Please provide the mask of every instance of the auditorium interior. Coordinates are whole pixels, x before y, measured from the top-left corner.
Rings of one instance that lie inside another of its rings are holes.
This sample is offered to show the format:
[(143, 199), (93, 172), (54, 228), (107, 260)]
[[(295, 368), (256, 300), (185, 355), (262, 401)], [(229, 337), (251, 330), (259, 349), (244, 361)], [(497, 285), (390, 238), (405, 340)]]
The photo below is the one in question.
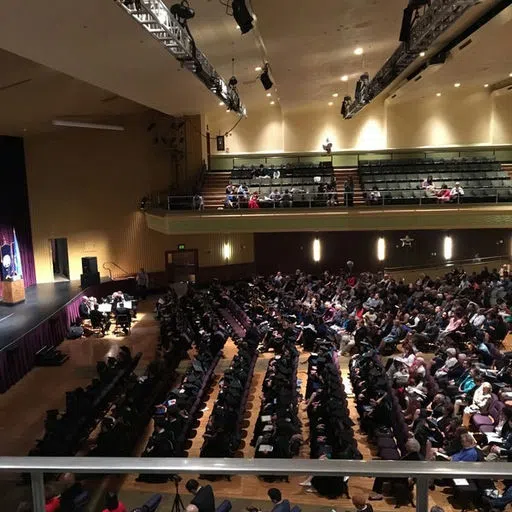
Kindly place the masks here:
[(27, 0), (3, 5), (0, 21), (0, 275), (0, 510), (8, 512), (264, 512), (512, 511), (512, 370), (512, 0), (326, 0), (318, 4), (301, 0), (91, 0), (84, 2)]

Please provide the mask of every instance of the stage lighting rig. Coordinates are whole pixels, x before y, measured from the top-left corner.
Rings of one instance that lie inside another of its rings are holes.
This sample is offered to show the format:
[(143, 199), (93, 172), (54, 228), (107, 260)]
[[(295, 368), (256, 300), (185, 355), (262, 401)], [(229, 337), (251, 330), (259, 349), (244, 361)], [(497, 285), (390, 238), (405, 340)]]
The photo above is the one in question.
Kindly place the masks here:
[(368, 73), (364, 73), (357, 82), (356, 85), (355, 96), (355, 100), (357, 103), (366, 104), (371, 100), (369, 92), (369, 87), (370, 81)]
[(246, 115), (246, 110), (240, 98), (236, 89), (228, 86), (228, 82), (223, 79), (208, 60), (204, 54), (198, 49), (187, 25), (187, 21), (193, 18), (195, 14), (194, 10), (190, 7), (188, 0), (184, 0), (175, 4), (169, 9), (163, 0), (123, 0), (115, 2), (154, 38), (159, 41), (170, 54), (188, 70), (192, 73), (222, 101), (229, 105), (231, 110), (241, 115)]
[(347, 95), (346, 97), (345, 95), (341, 108), (341, 115), (342, 115), (344, 119), (348, 119), (352, 116), (349, 115), (349, 110), (352, 103), (352, 97)]
[[(400, 34), (399, 41), (409, 44), (411, 36), (411, 32), (412, 28), (417, 20), (424, 14), (424, 9), (431, 6), (431, 0), (409, 0), (409, 4), (404, 10)], [(423, 7), (423, 13), (421, 11)]]

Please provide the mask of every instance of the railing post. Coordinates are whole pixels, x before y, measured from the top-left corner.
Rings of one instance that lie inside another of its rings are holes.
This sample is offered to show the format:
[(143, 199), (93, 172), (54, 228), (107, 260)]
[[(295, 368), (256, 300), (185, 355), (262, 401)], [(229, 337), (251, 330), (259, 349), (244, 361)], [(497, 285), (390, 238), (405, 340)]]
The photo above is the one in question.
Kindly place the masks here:
[(45, 495), (44, 480), (44, 476), (42, 472), (31, 472), (31, 484), (32, 496), (33, 512), (45, 512)]
[(416, 480), (416, 512), (428, 512), (429, 498), (429, 481), (427, 477), (418, 477)]

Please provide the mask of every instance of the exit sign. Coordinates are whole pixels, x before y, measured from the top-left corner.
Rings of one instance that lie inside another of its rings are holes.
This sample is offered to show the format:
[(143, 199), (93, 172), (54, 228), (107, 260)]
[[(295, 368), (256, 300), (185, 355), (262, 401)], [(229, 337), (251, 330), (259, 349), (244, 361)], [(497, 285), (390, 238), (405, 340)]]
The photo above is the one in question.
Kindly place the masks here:
[(185, 244), (179, 244), (178, 246), (178, 250), (182, 251), (185, 250)]

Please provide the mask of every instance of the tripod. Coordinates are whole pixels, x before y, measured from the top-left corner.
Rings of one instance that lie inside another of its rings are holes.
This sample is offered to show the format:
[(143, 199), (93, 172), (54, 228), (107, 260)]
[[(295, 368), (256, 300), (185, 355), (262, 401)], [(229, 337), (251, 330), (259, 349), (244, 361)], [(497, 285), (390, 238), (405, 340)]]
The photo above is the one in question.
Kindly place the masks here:
[(174, 477), (173, 480), (175, 484), (175, 496), (171, 510), (171, 512), (183, 512), (185, 509), (183, 502), (179, 493), (179, 482), (181, 479)]

